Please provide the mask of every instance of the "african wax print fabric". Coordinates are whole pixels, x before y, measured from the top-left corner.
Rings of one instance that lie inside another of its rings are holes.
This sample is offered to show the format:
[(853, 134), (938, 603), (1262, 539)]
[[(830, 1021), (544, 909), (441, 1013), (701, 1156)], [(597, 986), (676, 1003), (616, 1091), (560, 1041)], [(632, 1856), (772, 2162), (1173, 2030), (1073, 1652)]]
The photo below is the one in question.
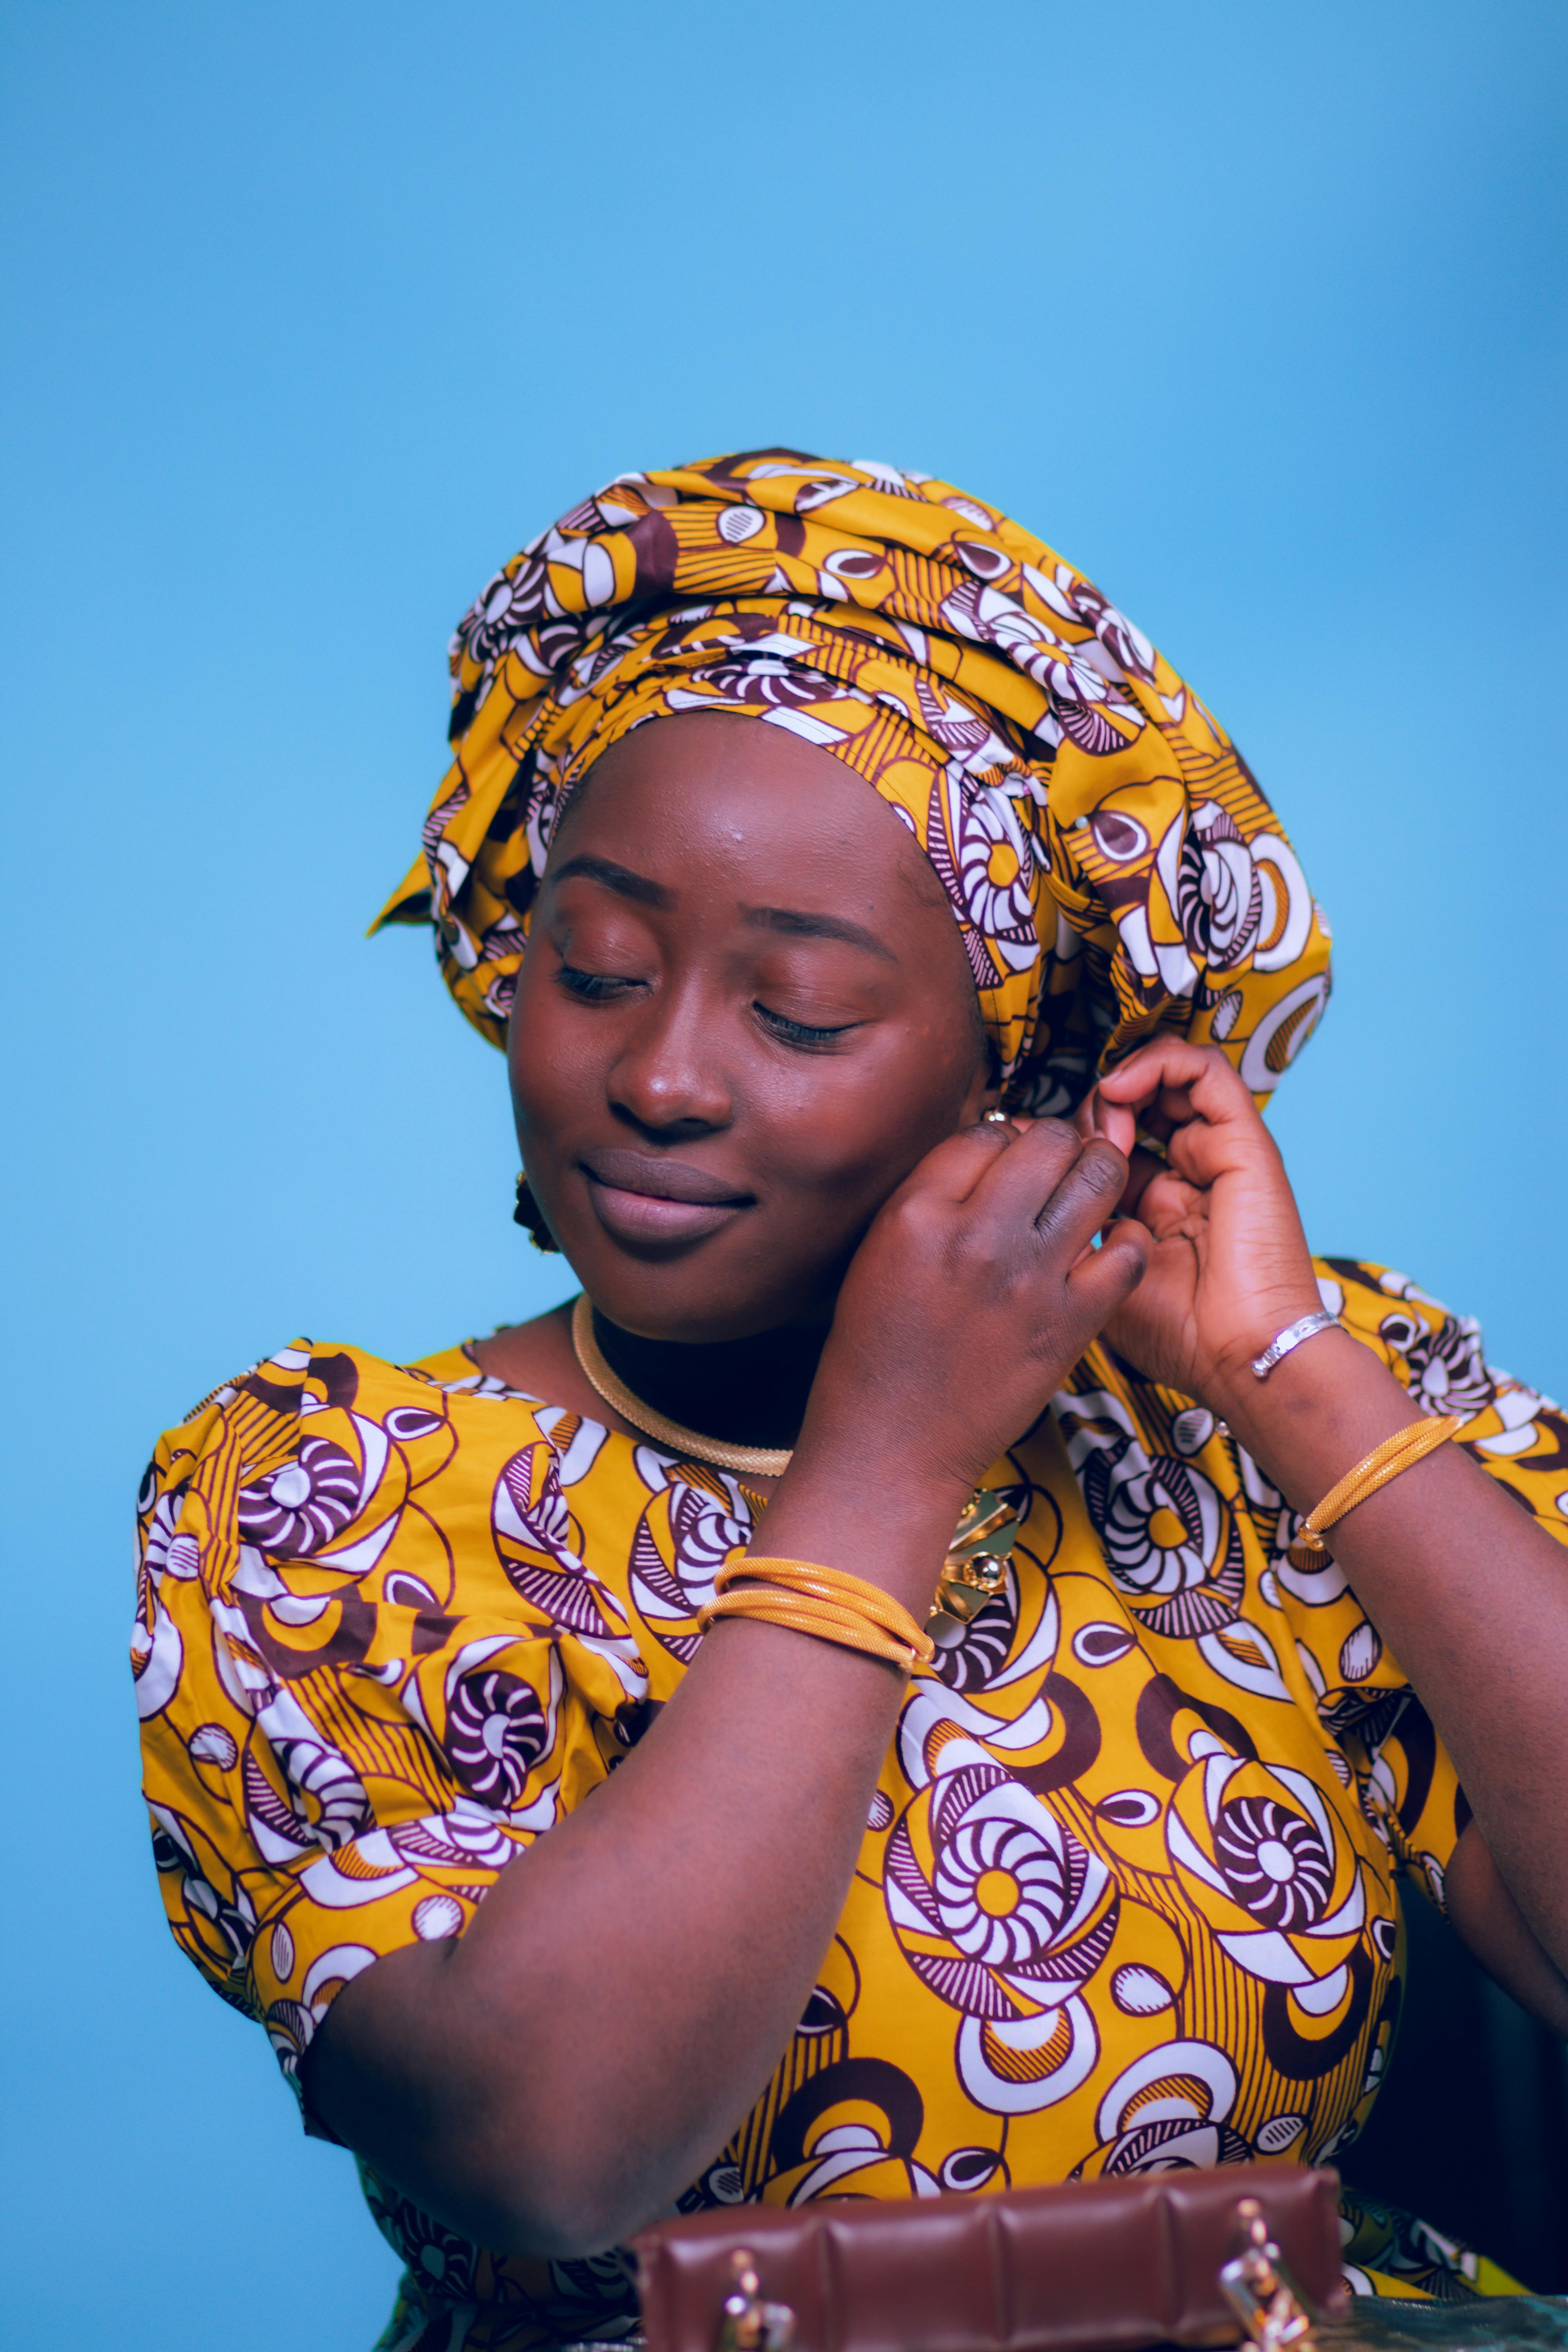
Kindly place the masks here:
[[(1403, 1954), (1395, 1873), (1436, 1901), (1468, 1809), (1434, 1727), (1334, 1562), (1301, 1571), (1287, 1557), (1297, 1519), (1211, 1413), (1092, 1349), (1039, 1425), (991, 1474), (1022, 1513), (1005, 1587), (912, 1678), (870, 1808), (854, 1883), (800, 2024), (755, 2110), (687, 2194), (687, 2206), (976, 2190), (1260, 2156), (1330, 2158), (1354, 2137), (1376, 2095), (1398, 2016)], [(218, 1391), (159, 1444), (140, 1499), (142, 1569), (132, 1646), (157, 1864), (173, 1933), (215, 1989), (264, 2027), (289, 2081), (342, 1986), (394, 1948), (460, 1933), (504, 1865), (606, 1779), (681, 1681), (718, 1568), (748, 1542), (753, 1501), (735, 1479), (503, 1387), (458, 1349), (408, 1367), (300, 1340)], [(1484, 1362), (1477, 1333), (1392, 1272), (1320, 1261), (1322, 1296), (1428, 1411), (1467, 1414), (1463, 1443), (1553, 1533), (1568, 1539), (1568, 1417)], [(628, 2323), (632, 2303), (618, 2260), (528, 2263), (474, 2247), (366, 2173), (372, 2210), (408, 2268), (389, 2342), (404, 2349), (552, 2343)], [(1346, 2210), (1358, 2284), (1447, 2293), (1509, 2283), (1463, 2249), (1361, 2204)]]
[(428, 813), (421, 857), (377, 920), (432, 921), (443, 975), (465, 1014), (493, 1042), (502, 1044), (531, 906), (562, 805), (595, 759), (636, 726), (679, 712), (746, 711), (840, 758), (881, 794), (929, 856), (959, 922), (1011, 1107), (1047, 1113), (1075, 1104), (1096, 1072), (1162, 1028), (1222, 1045), (1262, 1099), (1316, 1023), (1328, 992), (1329, 935), (1289, 842), (1246, 763), (1198, 698), (1126, 617), (1051, 549), (986, 504), (933, 478), (771, 450), (620, 478), (536, 539), (484, 588), (452, 641), (454, 761)]

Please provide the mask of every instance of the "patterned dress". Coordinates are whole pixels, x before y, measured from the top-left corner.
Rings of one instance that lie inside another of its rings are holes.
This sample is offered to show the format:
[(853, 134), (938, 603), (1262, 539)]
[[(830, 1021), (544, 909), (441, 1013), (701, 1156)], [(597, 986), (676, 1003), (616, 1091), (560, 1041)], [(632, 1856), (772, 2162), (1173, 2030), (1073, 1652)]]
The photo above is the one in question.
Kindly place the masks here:
[[(991, 1474), (1022, 1516), (1005, 1585), (911, 1682), (868, 1811), (858, 1866), (820, 1976), (767, 2091), (684, 2203), (932, 2195), (1273, 2156), (1315, 2160), (1346, 2148), (1368, 2116), (1394, 2039), (1404, 1953), (1394, 1873), (1441, 1905), (1444, 1871), (1468, 1810), (1426, 1715), (1333, 1563), (1303, 1573), (1286, 1557), (1296, 1519), (1221, 1424), (1093, 1349), (1038, 1426)], [(133, 1649), (157, 1864), (173, 1933), (215, 1989), (265, 2027), (289, 2082), (338, 1990), (385, 1951), (460, 1933), (502, 1867), (615, 1770), (682, 1678), (718, 1567), (748, 1539), (754, 1499), (732, 1478), (505, 1388), (458, 1349), (408, 1366), (299, 1341), (216, 1393), (159, 1444), (141, 1497), (142, 1565)], [(524, 2263), (472, 2246), (364, 2170), (371, 2210), (408, 2266), (385, 2347), (481, 2352), (626, 2331), (635, 2309), (622, 2260)], [(1463, 1412), (1473, 1455), (1552, 1532), (1568, 1540), (1568, 1419), (1483, 1361), (1478, 1334), (1392, 1272), (1322, 1261), (1322, 1295), (1428, 1410)], [(1363, 2291), (1501, 2292), (1512, 2284), (1494, 2265), (1405, 2218), (1346, 2199), (1347, 2259)]]

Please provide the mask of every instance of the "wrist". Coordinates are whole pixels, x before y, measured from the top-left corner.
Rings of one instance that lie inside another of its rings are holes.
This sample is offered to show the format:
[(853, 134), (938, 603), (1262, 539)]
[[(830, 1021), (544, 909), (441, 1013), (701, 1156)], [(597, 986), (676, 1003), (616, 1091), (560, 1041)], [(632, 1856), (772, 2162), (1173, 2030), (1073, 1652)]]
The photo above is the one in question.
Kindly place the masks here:
[(1332, 1337), (1332, 1328), (1325, 1324), (1309, 1337), (1299, 1341), (1261, 1377), (1253, 1370), (1284, 1334), (1326, 1312), (1314, 1280), (1310, 1286), (1293, 1286), (1257, 1301), (1248, 1300), (1246, 1320), (1194, 1374), (1194, 1395), (1220, 1417), (1231, 1422), (1236, 1413), (1247, 1413), (1268, 1381), (1277, 1381), (1286, 1363), (1294, 1362)]
[(1310, 1509), (1360, 1456), (1384, 1437), (1419, 1415), (1415, 1405), (1378, 1357), (1340, 1325), (1305, 1339), (1260, 1380), (1247, 1367), (1205, 1401), (1226, 1423), (1237, 1440), (1297, 1509)]
[(802, 1441), (753, 1534), (753, 1548), (772, 1555), (809, 1560), (860, 1575), (882, 1586), (921, 1621), (931, 1600), (943, 1559), (973, 1486), (929, 1464), (914, 1468), (896, 1447), (884, 1453), (860, 1439), (851, 1446), (803, 1433)]
[(863, 1378), (856, 1383), (833, 1380), (826, 1365), (814, 1385), (792, 1460), (789, 1484), (797, 1492), (807, 1484), (838, 1494), (846, 1508), (854, 1509), (860, 1496), (874, 1497), (868, 1507), (881, 1517), (890, 1513), (900, 1525), (922, 1526), (929, 1520), (949, 1535), (985, 1465), (973, 1472), (956, 1450), (939, 1442), (942, 1415), (925, 1397), (907, 1398), (889, 1384)]
[(1261, 1376), (1254, 1370), (1279, 1333), (1319, 1309), (1315, 1306), (1270, 1322), (1268, 1336), (1255, 1346), (1249, 1339), (1218, 1363), (1205, 1387), (1203, 1401), (1239, 1435), (1243, 1427), (1290, 1419), (1302, 1411), (1315, 1409), (1337, 1372), (1345, 1370), (1350, 1348), (1359, 1356), (1366, 1353), (1341, 1324), (1324, 1325), (1293, 1347)]

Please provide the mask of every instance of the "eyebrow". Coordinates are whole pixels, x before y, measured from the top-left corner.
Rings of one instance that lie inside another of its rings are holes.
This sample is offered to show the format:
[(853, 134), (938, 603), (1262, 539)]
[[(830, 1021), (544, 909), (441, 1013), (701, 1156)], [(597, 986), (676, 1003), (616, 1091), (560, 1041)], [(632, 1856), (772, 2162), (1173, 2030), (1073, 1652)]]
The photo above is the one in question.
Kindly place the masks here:
[(673, 894), (663, 886), (613, 861), (591, 855), (582, 855), (567, 860), (550, 877), (556, 884), (577, 877), (594, 880), (620, 897), (662, 909), (668, 908), (673, 903)]
[[(743, 907), (742, 919), (749, 927), (767, 929), (792, 937), (831, 940), (855, 947), (892, 963), (898, 961), (892, 950), (872, 931), (848, 919), (827, 914), (773, 907)], [(666, 911), (673, 906), (675, 894), (661, 884), (606, 858), (588, 854), (569, 858), (550, 877), (558, 884), (574, 877), (593, 880), (624, 898)]]
[(890, 949), (873, 932), (852, 920), (827, 914), (768, 907), (742, 908), (742, 918), (749, 926), (769, 929), (793, 937), (825, 939), (853, 946), (893, 963), (898, 961)]

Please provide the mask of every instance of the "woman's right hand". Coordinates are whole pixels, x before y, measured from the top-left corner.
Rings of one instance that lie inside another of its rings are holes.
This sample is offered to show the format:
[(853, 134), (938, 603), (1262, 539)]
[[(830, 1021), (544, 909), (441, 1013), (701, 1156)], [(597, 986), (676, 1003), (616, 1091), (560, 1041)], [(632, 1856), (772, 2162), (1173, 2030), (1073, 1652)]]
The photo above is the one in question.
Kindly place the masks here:
[[(801, 2011), (839, 1916), (907, 1684), (889, 1664), (773, 1624), (738, 1621), (715, 1626), (650, 1728), (605, 1784), (503, 1872), (461, 1937), (391, 1953), (345, 1988), (310, 2053), (308, 2091), (316, 2112), (384, 2176), (480, 2242), (534, 2259), (579, 2256), (613, 2243), (674, 2202), (759, 2097)], [(759, 1548), (872, 1577), (923, 1620), (960, 1509), (997, 1455), (1033, 1423), (1067, 1370), (1141, 1276), (1150, 1240), (1140, 1224), (1113, 1226), (1099, 1252), (1090, 1244), (1126, 1186), (1126, 1160), (1110, 1143), (1046, 1122), (967, 1129), (932, 1151), (883, 1207), (851, 1263), (795, 1456), (768, 1507)]]
[(931, 1150), (882, 1208), (849, 1265), (784, 1492), (826, 1467), (825, 1457), (852, 1455), (857, 1480), (926, 1496), (950, 1530), (958, 1509), (999, 1455), (1034, 1424), (1070, 1368), (1142, 1277), (1152, 1245), (1144, 1226), (1131, 1218), (1110, 1223), (1098, 1249), (1093, 1243), (1127, 1187), (1127, 1159), (1105, 1137), (1082, 1138), (1066, 1122), (1052, 1119), (969, 1127)]

